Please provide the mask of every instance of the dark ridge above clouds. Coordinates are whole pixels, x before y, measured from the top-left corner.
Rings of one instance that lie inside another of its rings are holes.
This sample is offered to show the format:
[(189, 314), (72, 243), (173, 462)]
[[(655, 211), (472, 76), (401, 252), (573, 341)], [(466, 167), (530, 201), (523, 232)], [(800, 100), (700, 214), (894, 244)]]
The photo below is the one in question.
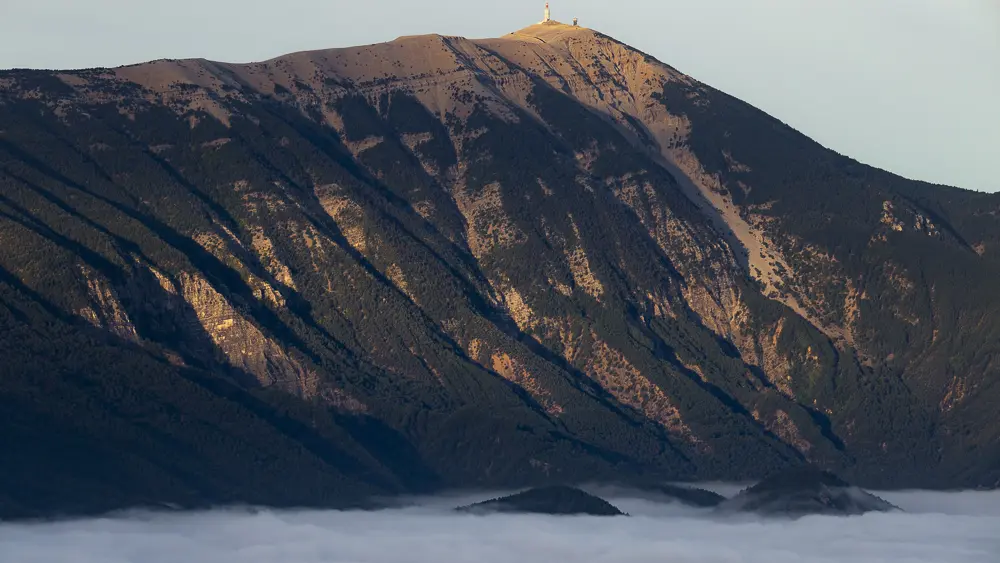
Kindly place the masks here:
[(887, 512), (898, 510), (896, 506), (869, 492), (848, 483), (831, 473), (810, 467), (788, 469), (768, 477), (718, 505), (720, 512), (748, 512), (772, 516), (798, 517), (817, 514), (850, 516), (873, 512)]
[(574, 487), (554, 485), (545, 487), (534, 488), (521, 492), (480, 502), (467, 506), (459, 507), (457, 511), (478, 514), (487, 514), (492, 512), (531, 513), (558, 515), (623, 516), (627, 515), (605, 500)]

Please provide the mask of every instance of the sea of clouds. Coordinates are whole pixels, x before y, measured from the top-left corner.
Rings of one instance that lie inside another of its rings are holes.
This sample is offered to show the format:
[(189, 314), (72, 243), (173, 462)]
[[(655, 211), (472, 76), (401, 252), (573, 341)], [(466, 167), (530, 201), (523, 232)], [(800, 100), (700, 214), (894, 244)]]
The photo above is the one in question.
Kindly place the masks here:
[(74, 521), (0, 524), (0, 563), (218, 563), (222, 562), (261, 563), (392, 562), (422, 563), (567, 562), (770, 562), (865, 563), (869, 562), (1000, 563), (1000, 492), (900, 492), (880, 494), (907, 512), (846, 517), (814, 516), (795, 520), (713, 516), (709, 512), (650, 500), (625, 491), (604, 489), (606, 498), (633, 516), (612, 518), (498, 514), (485, 516), (453, 513), (450, 507), (492, 497), (495, 493), (414, 499), (414, 505), (367, 512), (242, 510), (220, 510), (198, 513), (134, 513)]

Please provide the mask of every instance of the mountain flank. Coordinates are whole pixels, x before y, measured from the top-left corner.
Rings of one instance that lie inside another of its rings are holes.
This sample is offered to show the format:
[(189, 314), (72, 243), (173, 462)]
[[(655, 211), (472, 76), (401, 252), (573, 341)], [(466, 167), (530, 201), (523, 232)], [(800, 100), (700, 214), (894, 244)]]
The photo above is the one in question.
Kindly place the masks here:
[(0, 516), (37, 516), (169, 503), (182, 506), (241, 503), (281, 506), (357, 506), (373, 495), (432, 491), (444, 487), (524, 487), (562, 482), (753, 479), (808, 462), (868, 487), (992, 487), (1000, 483), (1000, 428), (993, 413), (998, 400), (1000, 233), (998, 196), (907, 180), (834, 153), (767, 115), (597, 31), (548, 21), (493, 40), (421, 35), (363, 47), (303, 52), (253, 64), (169, 59), (115, 69), (0, 72), (0, 408), (3, 414)]

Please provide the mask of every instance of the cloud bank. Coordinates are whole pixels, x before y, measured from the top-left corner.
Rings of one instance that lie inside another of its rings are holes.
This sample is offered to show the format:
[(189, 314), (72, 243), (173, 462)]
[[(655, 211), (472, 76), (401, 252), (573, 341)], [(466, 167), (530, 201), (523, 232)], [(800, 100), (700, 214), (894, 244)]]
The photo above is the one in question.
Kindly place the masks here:
[(561, 517), (526, 515), (477, 516), (451, 513), (447, 509), (457, 497), (448, 497), (406, 508), (393, 508), (372, 512), (223, 510), (192, 514), (136, 514), (56, 523), (0, 524), (0, 561), (24, 563), (176, 563), (215, 563), (225, 561), (248, 563), (407, 562), (417, 563), (579, 562), (787, 562), (862, 563), (873, 562), (994, 563), (1000, 560), (1000, 493), (930, 493), (908, 492), (881, 495), (910, 512), (844, 518), (808, 517), (793, 521), (746, 518), (711, 518), (707, 513), (626, 495), (609, 499), (634, 516), (629, 518)]

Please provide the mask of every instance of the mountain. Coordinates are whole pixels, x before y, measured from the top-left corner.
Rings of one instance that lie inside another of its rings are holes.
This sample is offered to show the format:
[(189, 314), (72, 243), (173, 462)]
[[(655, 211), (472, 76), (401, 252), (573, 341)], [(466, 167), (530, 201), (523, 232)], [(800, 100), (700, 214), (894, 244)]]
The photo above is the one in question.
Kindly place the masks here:
[(906, 180), (827, 150), (779, 121), (594, 30), (549, 22), (494, 39), (418, 36), (370, 46), (299, 53), (245, 66), (200, 60), (165, 60), (114, 69), (0, 72), (0, 402), (3, 413), (0, 514), (25, 515), (96, 511), (131, 505), (234, 503), (336, 506), (364, 503), (367, 496), (453, 487), (522, 487), (556, 482), (754, 478), (810, 462), (868, 486), (994, 486), (1000, 481), (1000, 426), (996, 422), (1000, 305), (994, 282), (1000, 272), (1000, 197)]

